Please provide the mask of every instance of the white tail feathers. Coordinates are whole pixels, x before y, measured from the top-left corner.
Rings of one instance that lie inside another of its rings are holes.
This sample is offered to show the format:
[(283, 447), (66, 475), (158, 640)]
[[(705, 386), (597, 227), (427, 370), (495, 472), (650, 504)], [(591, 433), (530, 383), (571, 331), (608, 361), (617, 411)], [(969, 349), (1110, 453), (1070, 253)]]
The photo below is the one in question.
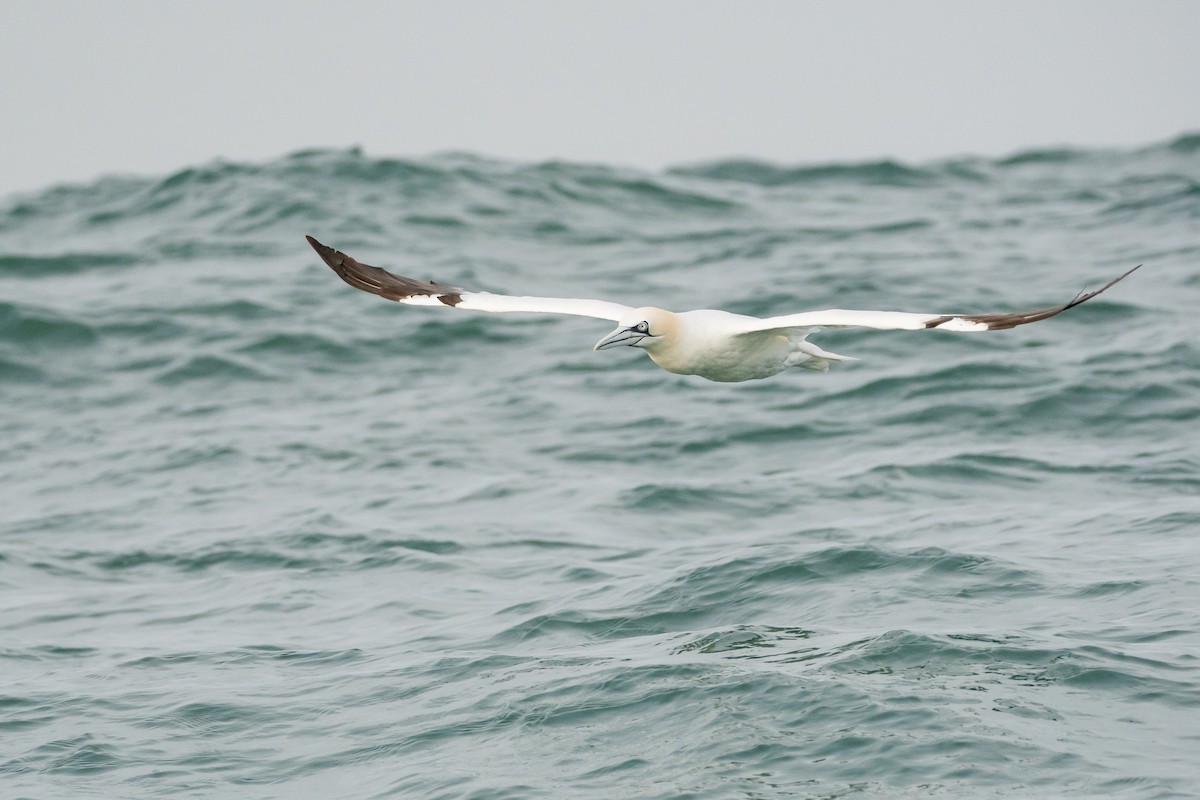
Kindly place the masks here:
[(803, 340), (795, 343), (795, 349), (792, 358), (793, 363), (788, 365), (814, 371), (825, 372), (829, 369), (829, 362), (836, 361), (842, 362), (859, 360), (854, 357), (845, 356), (827, 351), (808, 341)]

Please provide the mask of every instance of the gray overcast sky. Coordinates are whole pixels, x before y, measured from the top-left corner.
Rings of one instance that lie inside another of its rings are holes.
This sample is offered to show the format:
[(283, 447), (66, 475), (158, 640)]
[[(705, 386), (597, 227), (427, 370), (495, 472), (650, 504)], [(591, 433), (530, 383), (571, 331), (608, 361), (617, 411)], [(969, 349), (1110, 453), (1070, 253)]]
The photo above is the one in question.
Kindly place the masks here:
[(372, 155), (417, 155), (451, 149), (525, 160), (560, 158), (655, 167), (736, 154), (794, 163), (892, 157), (917, 160), (963, 153), (998, 154), (1037, 144), (1130, 145), (1162, 140), (1200, 125), (1200, 3), (1192, 0), (941, 2), (763, 2), (530, 0), (525, 2), (265, 2), (217, 0), (202, 2), (4, 0), (0, 4), (1, 194), (116, 172), (159, 173), (214, 158), (263, 159), (304, 147), (362, 145)]

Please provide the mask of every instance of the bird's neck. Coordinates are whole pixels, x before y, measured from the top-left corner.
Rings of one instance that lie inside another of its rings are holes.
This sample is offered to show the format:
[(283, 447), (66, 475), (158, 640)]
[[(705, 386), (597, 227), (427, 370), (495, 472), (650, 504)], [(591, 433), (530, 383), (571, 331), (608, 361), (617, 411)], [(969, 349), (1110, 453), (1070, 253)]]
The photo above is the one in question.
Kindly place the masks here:
[(689, 337), (686, 327), (678, 317), (673, 315), (670, 328), (667, 333), (646, 350), (650, 358), (663, 369), (678, 374), (695, 374), (697, 353), (695, 351), (693, 337)]
[(669, 372), (680, 374), (694, 374), (694, 369), (691, 360), (679, 348), (660, 343), (656, 347), (647, 349), (647, 354), (661, 368)]

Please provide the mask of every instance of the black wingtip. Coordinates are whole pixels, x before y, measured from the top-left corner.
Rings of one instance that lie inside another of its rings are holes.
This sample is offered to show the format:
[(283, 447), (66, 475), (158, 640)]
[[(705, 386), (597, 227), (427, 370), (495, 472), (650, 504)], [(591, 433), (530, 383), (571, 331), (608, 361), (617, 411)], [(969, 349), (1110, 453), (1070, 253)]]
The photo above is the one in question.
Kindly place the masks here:
[(327, 265), (336, 270), (344, 263), (345, 256), (333, 248), (327, 246), (320, 242), (310, 235), (306, 235), (305, 239)]
[(1101, 294), (1127, 277), (1143, 265), (1139, 264), (1096, 290), (1090, 292), (1082, 291), (1066, 304), (1036, 311), (1017, 313), (1007, 313), (972, 315), (946, 315), (935, 318), (925, 323), (924, 328), (938, 328), (946, 323), (957, 319), (986, 325), (986, 330), (1002, 330), (1050, 318), (1079, 305)]
[(306, 235), (305, 237), (307, 241), (319, 254), (324, 250), (329, 250), (332, 248), (329, 248), (310, 235)]
[(1113, 286), (1120, 282), (1144, 265), (1140, 264), (1113, 279), (1097, 290), (1090, 292), (1081, 292), (1069, 303), (1064, 306), (1063, 310), (1069, 309), (1081, 304), (1103, 293)]
[(310, 235), (306, 235), (306, 239), (320, 257), (343, 281), (356, 288), (395, 301), (403, 301), (416, 295), (433, 296), (445, 305), (454, 306), (462, 301), (461, 291), (451, 287), (399, 276), (380, 268), (364, 264), (348, 255), (323, 244)]

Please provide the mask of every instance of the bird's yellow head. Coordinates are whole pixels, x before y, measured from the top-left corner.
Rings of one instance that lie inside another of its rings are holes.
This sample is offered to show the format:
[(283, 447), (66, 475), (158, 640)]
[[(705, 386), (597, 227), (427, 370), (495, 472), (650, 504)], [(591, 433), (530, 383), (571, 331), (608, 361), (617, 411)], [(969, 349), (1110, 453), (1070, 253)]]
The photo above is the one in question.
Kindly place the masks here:
[(643, 307), (629, 311), (619, 320), (617, 329), (602, 339), (595, 345), (594, 350), (601, 350), (624, 345), (650, 350), (670, 340), (679, 325), (675, 314), (656, 307)]

